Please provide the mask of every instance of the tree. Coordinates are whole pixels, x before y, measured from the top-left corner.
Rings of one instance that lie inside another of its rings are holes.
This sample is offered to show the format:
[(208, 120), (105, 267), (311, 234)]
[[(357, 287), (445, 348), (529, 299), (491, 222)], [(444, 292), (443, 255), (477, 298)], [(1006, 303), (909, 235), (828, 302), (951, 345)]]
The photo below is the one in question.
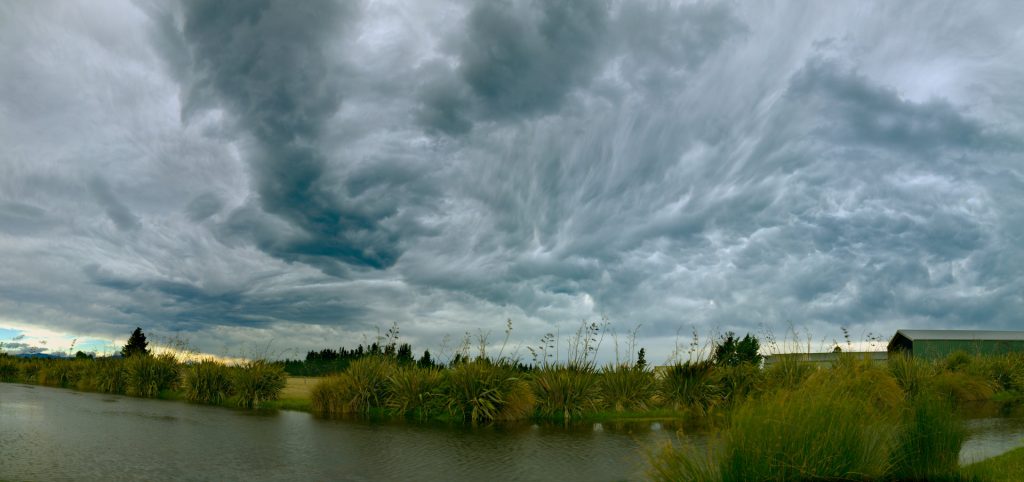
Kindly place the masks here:
[(75, 353), (75, 358), (78, 359), (90, 359), (94, 358), (94, 355), (87, 353), (83, 351), (80, 350)]
[(645, 348), (641, 347), (638, 353), (638, 356), (636, 366), (639, 370), (644, 370), (647, 365)]
[(426, 368), (430, 368), (434, 366), (429, 350), (425, 350), (422, 356), (418, 362), (419, 366)]
[(141, 355), (145, 356), (150, 354), (149, 350), (147, 349), (148, 343), (145, 336), (140, 327), (137, 327), (131, 335), (127, 343), (122, 349), (122, 355), (127, 358), (136, 355)]
[(716, 365), (722, 365), (735, 366), (745, 363), (760, 364), (762, 357), (759, 353), (759, 340), (749, 334), (738, 340), (734, 332), (728, 332), (723, 338), (721, 342), (717, 343), (714, 348), (713, 360)]

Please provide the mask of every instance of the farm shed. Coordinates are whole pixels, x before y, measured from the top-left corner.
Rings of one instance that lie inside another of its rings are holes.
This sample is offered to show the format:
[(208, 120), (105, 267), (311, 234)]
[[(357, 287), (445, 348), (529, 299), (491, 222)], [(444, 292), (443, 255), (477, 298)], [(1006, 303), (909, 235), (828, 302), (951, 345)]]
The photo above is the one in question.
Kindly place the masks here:
[(836, 360), (841, 356), (848, 356), (863, 360), (869, 360), (875, 363), (885, 363), (887, 360), (887, 352), (821, 352), (819, 353), (796, 353), (776, 354), (765, 356), (764, 361), (764, 367), (767, 368), (786, 359), (793, 359), (822, 368), (826, 368), (831, 367)]
[(947, 330), (898, 330), (891, 340), (888, 345), (888, 352), (905, 351), (916, 357), (931, 359), (942, 358), (956, 351), (963, 351), (973, 354), (1002, 354), (1010, 352), (1024, 352), (1024, 331)]

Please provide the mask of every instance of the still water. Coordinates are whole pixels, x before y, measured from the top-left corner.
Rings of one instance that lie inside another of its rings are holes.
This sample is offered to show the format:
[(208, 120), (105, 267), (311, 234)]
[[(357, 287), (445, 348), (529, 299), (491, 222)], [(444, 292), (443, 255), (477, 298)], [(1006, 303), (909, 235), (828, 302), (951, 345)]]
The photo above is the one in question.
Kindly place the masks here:
[[(651, 423), (588, 425), (569, 428), (520, 424), (476, 428), (416, 424), (321, 420), (299, 412), (257, 413), (173, 402), (89, 393), (43, 387), (0, 383), (0, 480), (503, 480), (631, 480), (643, 478), (645, 449), (676, 437), (677, 432)], [(987, 417), (967, 420), (971, 434), (960, 457), (966, 462), (994, 455), (1024, 444), (1024, 419)], [(699, 434), (688, 441), (703, 445)]]
[(590, 425), (569, 429), (528, 424), (480, 428), (322, 420), (300, 412), (255, 413), (166, 401), (141, 399), (32, 386), (0, 383), (0, 479), (9, 480), (498, 480), (620, 480), (641, 478), (644, 465), (643, 446), (672, 438), (676, 432), (645, 424), (618, 427)]

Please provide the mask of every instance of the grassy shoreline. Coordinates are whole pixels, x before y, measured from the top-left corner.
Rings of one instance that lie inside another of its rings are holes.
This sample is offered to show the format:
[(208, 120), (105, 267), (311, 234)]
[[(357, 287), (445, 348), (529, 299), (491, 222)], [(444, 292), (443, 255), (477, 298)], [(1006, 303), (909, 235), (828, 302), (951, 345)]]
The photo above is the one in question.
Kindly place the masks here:
[(944, 360), (928, 361), (899, 356), (882, 365), (852, 356), (840, 356), (831, 368), (816, 368), (793, 359), (764, 368), (752, 363), (721, 363), (710, 360), (688, 361), (655, 370), (642, 366), (549, 365), (534, 367), (484, 358), (464, 360), (446, 367), (425, 367), (378, 355), (353, 360), (344, 371), (325, 377), (287, 377), (280, 364), (258, 360), (230, 367), (210, 360), (184, 364), (166, 355), (122, 359), (36, 360), (0, 356), (0, 380), (245, 409), (304, 411), (324, 418), (359, 417), (447, 423), (483, 424), (527, 419), (544, 423), (644, 422), (667, 421), (719, 432), (721, 443), (704, 451), (670, 446), (650, 455), (650, 477), (657, 480), (768, 480), (817, 479), (868, 480), (986, 480), (1019, 470), (1022, 453), (1017, 452), (989, 463), (961, 467), (956, 463), (965, 432), (955, 408), (981, 400), (1019, 406), (1024, 390), (1024, 354), (977, 356), (957, 353)]

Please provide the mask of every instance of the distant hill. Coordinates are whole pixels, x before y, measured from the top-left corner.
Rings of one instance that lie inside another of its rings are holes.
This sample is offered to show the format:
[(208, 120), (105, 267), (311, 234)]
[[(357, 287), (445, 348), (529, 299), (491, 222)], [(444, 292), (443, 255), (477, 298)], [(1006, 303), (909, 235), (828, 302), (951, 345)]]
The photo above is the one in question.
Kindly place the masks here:
[(22, 358), (46, 358), (50, 359), (59, 358), (69, 358), (65, 356), (51, 354), (41, 353), (23, 353), (21, 354), (16, 354), (12, 356)]

